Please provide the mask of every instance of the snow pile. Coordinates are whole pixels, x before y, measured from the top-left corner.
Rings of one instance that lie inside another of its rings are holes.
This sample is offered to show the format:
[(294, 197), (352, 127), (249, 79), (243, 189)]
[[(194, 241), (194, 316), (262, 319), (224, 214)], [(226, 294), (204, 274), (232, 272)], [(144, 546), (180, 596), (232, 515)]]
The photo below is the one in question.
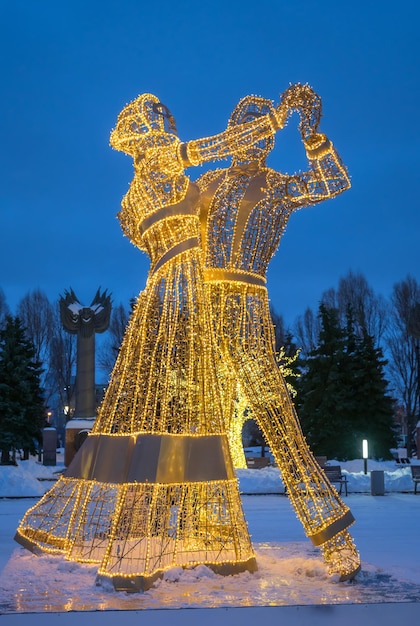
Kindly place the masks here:
[[(42, 495), (46, 492), (64, 469), (63, 452), (57, 453), (57, 466), (46, 467), (34, 457), (27, 461), (18, 461), (18, 466), (0, 466), (0, 497), (34, 497)], [(368, 472), (364, 475), (364, 467), (362, 458), (340, 463), (343, 473), (347, 476), (349, 493), (370, 493), (371, 487), (371, 478), (370, 471), (384, 470), (385, 492), (413, 492), (413, 483), (409, 465), (397, 465), (395, 461), (387, 461), (381, 462), (368, 459)], [(236, 471), (239, 482), (240, 490), (243, 494), (284, 494), (284, 487), (279, 470), (273, 467), (258, 469), (240, 469)], [(415, 460), (411, 462), (420, 464), (420, 461)], [(329, 464), (339, 463), (330, 460)]]
[[(386, 492), (413, 492), (413, 486), (410, 465), (397, 465), (395, 461), (380, 461), (368, 460), (367, 474), (364, 474), (363, 458), (350, 461), (346, 462), (329, 461), (329, 465), (337, 464), (341, 465), (343, 475), (347, 476), (349, 493), (371, 493), (371, 471), (384, 471), (384, 484)], [(237, 471), (241, 492), (245, 494), (273, 494), (284, 493), (284, 486), (278, 469), (274, 467), (268, 467), (257, 470), (241, 469)], [(416, 460), (411, 463), (420, 463)]]
[[(46, 491), (42, 484), (38, 479), (38, 473), (35, 464), (29, 461), (19, 463), (18, 467), (12, 466), (0, 466), (0, 497), (17, 497), (40, 496)], [(40, 468), (40, 474), (43, 472)]]

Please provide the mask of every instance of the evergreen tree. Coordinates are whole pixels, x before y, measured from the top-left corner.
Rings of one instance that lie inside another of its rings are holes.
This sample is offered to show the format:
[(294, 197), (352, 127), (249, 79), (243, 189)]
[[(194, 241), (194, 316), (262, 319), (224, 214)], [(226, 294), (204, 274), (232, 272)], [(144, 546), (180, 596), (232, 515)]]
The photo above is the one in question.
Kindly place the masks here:
[(384, 371), (387, 361), (383, 358), (382, 349), (374, 347), (374, 338), (367, 333), (366, 328), (362, 328), (362, 337), (358, 342), (355, 356), (360, 364), (359, 371), (356, 381), (355, 399), (357, 400), (358, 410), (356, 414), (358, 418), (357, 423), (354, 423), (354, 431), (357, 436), (358, 443), (354, 452), (358, 451), (360, 456), (361, 439), (368, 439), (370, 456), (377, 458), (391, 458), (390, 448), (395, 447), (394, 401), (388, 393), (388, 383), (385, 378)]
[(311, 447), (315, 454), (341, 459), (360, 458), (363, 438), (369, 440), (371, 456), (386, 458), (390, 456), (390, 449), (394, 444), (393, 415), (393, 400), (387, 393), (388, 384), (384, 376), (384, 367), (386, 363), (379, 348), (375, 348), (373, 338), (368, 333), (365, 327), (356, 322), (350, 305), (347, 310), (345, 328), (340, 326), (338, 310), (322, 304), (320, 308), (320, 326), (319, 344), (306, 361), (306, 370), (298, 384), (298, 409), (304, 431)]
[(297, 406), (303, 429), (313, 452), (317, 455), (326, 455), (330, 458), (339, 458), (343, 459), (347, 457), (346, 440), (349, 435), (349, 428), (348, 421), (341, 418), (345, 410), (346, 396), (342, 374), (345, 369), (346, 354), (345, 333), (339, 323), (337, 310), (321, 304), (319, 311), (320, 325), (319, 344), (309, 355), (305, 361), (305, 371), (297, 385), (298, 393)]
[(35, 352), (34, 347), (30, 341), (26, 339), (25, 332), (18, 317), (13, 318), (8, 315), (4, 329), (0, 331), (0, 439), (1, 463), (16, 463), (16, 450), (24, 450), (25, 456), (36, 451), (35, 441), (40, 442), (41, 430), (44, 423), (45, 411), (40, 384), (41, 370), (40, 364), (35, 361)]

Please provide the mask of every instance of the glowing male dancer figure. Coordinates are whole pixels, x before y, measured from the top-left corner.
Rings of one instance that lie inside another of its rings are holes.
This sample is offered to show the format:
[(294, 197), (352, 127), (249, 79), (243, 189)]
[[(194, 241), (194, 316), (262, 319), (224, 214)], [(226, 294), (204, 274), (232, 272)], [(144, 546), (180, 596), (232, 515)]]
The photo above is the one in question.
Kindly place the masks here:
[[(215, 332), (230, 384), (226, 385), (226, 402), (231, 402), (239, 383), (279, 467), (291, 501), (309, 537), (322, 551), (330, 573), (338, 575), (341, 580), (352, 578), (360, 568), (360, 559), (347, 528), (354, 520), (349, 508), (344, 504), (315, 460), (303, 436), (299, 422), (275, 357), (273, 329), (266, 287), (266, 272), (268, 264), (278, 247), (289, 216), (297, 209), (335, 196), (350, 187), (347, 173), (330, 141), (317, 130), (321, 112), (320, 99), (308, 86), (294, 85), (284, 92), (281, 105), (290, 112), (299, 111), (300, 129), (309, 162), (308, 172), (292, 176), (280, 173), (265, 166), (265, 159), (275, 143), (272, 136), (246, 148), (235, 156), (231, 168), (207, 172), (197, 181), (200, 188), (202, 207), (202, 234), (205, 257), (204, 277), (211, 306)], [(271, 101), (249, 95), (241, 101), (233, 112), (228, 128), (274, 111)]]

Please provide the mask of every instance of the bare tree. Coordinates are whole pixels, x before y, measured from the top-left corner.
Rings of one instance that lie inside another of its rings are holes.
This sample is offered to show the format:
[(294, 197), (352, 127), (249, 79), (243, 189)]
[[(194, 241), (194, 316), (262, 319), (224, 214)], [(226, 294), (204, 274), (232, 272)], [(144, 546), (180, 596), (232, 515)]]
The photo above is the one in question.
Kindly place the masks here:
[(297, 317), (294, 327), (294, 333), (296, 337), (298, 346), (305, 357), (317, 347), (320, 329), (320, 322), (318, 316), (308, 307), (303, 315)]
[(101, 369), (108, 374), (112, 371), (119, 349), (121, 345), (130, 314), (130, 312), (121, 302), (118, 306), (113, 308), (109, 327), (107, 335), (98, 351), (98, 364)]
[(25, 295), (18, 305), (17, 311), (27, 336), (34, 344), (36, 360), (40, 361), (43, 367), (42, 384), (44, 391), (45, 404), (58, 411), (55, 420), (56, 425), (60, 426), (63, 411), (68, 419), (71, 415), (71, 409), (74, 404), (73, 398), (74, 390), (74, 374), (76, 359), (76, 338), (65, 331), (61, 323), (59, 303), (51, 304), (46, 295), (38, 289)]
[(335, 288), (329, 288), (328, 290), (324, 291), (322, 295), (320, 304), (322, 304), (329, 309), (334, 309), (339, 310), (338, 297), (337, 292)]
[(388, 316), (388, 308), (383, 297), (375, 294), (373, 290), (368, 284), (366, 278), (360, 273), (354, 273), (350, 270), (347, 275), (339, 280), (338, 290), (331, 288), (323, 293), (321, 300), (322, 303), (329, 308), (334, 308), (338, 310), (340, 322), (344, 325), (349, 308), (351, 308), (354, 319), (361, 333), (365, 330), (369, 335), (373, 337), (377, 346), (381, 345), (386, 328)]
[(77, 352), (76, 347), (77, 340), (76, 336), (65, 331), (61, 323), (59, 302), (57, 302), (55, 307), (54, 326), (50, 346), (50, 351), (49, 384), (52, 389), (56, 390), (59, 400), (60, 409), (65, 413), (67, 418), (71, 418), (71, 410), (74, 405), (73, 397), (74, 393), (74, 376)]
[(407, 447), (411, 449), (412, 437), (416, 422), (416, 414), (419, 410), (419, 339), (414, 331), (420, 323), (417, 318), (413, 319), (419, 309), (420, 301), (420, 284), (412, 277), (408, 275), (406, 279), (394, 285), (391, 301), (391, 324), (388, 332), (387, 343), (390, 354), (389, 370), (394, 387), (405, 410), (406, 432), (408, 440)]
[(361, 273), (354, 273), (350, 271), (345, 278), (340, 278), (337, 296), (338, 302), (338, 307), (341, 316), (345, 317), (350, 305), (355, 319), (360, 329), (365, 329), (370, 336), (374, 338), (377, 345), (380, 345), (382, 339), (387, 325), (387, 306), (384, 298), (375, 294), (373, 290), (368, 284), (366, 279)]
[(1, 329), (4, 325), (6, 316), (10, 315), (10, 311), (6, 301), (6, 299), (3, 291), (0, 287), (0, 327)]
[(25, 330), (26, 337), (33, 343), (35, 351), (35, 360), (42, 365), (41, 384), (44, 391), (44, 399), (46, 406), (49, 406), (54, 390), (49, 384), (50, 374), (50, 344), (53, 332), (54, 324), (54, 310), (45, 293), (38, 289), (27, 293), (19, 302), (17, 308), (17, 314)]
[(271, 304), (270, 309), (270, 313), (273, 324), (274, 330), (275, 342), (276, 350), (279, 350), (281, 346), (285, 346), (286, 336), (287, 332), (284, 325), (284, 320), (282, 316), (275, 309)]
[(54, 309), (44, 292), (37, 289), (25, 295), (19, 303), (17, 309), (17, 314), (21, 321), (27, 336), (32, 342), (34, 346), (36, 360), (42, 363), (46, 370), (48, 367), (49, 347), (52, 335), (54, 324)]

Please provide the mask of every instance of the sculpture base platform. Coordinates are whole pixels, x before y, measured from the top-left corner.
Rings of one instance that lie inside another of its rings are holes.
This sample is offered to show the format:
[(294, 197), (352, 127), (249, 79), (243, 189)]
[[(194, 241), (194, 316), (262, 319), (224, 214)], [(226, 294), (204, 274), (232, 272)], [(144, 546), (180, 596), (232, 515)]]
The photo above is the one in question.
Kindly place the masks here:
[[(165, 571), (161, 570), (150, 576), (136, 576), (129, 577), (115, 576), (111, 579), (103, 576), (97, 576), (96, 580), (98, 585), (102, 583), (111, 580), (116, 591), (124, 591), (128, 593), (135, 593), (149, 590), (159, 578), (163, 577)], [(232, 563), (208, 564), (204, 564), (217, 574), (224, 576), (232, 576), (247, 571), (251, 573), (258, 571), (257, 563), (255, 558), (251, 558), (244, 562)]]
[(65, 454), (64, 463), (66, 467), (68, 467), (92, 428), (95, 420), (95, 416), (90, 418), (73, 418), (67, 422), (65, 430)]

